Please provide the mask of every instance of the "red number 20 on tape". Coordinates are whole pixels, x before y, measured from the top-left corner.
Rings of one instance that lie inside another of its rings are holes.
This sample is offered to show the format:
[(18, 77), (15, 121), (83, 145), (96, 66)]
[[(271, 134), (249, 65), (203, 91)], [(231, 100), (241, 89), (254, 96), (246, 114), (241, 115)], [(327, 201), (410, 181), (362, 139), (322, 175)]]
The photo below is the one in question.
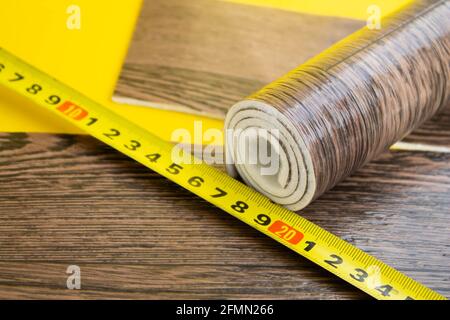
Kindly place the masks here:
[(292, 244), (296, 245), (297, 244), (302, 240), (304, 236), (301, 232), (297, 230), (285, 223), (279, 220), (276, 220), (268, 229), (268, 230), (276, 235)]

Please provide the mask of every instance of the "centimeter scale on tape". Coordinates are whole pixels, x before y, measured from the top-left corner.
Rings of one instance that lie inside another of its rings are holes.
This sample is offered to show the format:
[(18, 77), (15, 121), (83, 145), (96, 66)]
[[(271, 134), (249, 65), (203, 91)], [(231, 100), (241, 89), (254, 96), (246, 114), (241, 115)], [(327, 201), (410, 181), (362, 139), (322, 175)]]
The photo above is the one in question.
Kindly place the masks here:
[(6, 51), (0, 48), (0, 83), (15, 92), (32, 100), (38, 106), (46, 109), (74, 124), (96, 138), (195, 194), (249, 225), (377, 299), (407, 300), (428, 299), (447, 299), (419, 283), (302, 217), (294, 212), (275, 204), (261, 194), (217, 169), (204, 163), (191, 161), (190, 164), (174, 162), (172, 158), (173, 144), (163, 140), (114, 113), (80, 93), (30, 65)]

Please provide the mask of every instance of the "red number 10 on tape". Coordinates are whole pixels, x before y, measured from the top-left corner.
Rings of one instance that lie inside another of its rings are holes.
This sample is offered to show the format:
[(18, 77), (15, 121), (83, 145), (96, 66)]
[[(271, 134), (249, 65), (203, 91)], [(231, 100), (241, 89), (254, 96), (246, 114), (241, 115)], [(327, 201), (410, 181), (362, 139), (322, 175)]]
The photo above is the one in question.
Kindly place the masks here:
[(66, 101), (61, 105), (57, 108), (58, 110), (70, 118), (74, 119), (75, 120), (81, 120), (85, 118), (88, 114), (88, 112), (82, 108), (69, 101)]

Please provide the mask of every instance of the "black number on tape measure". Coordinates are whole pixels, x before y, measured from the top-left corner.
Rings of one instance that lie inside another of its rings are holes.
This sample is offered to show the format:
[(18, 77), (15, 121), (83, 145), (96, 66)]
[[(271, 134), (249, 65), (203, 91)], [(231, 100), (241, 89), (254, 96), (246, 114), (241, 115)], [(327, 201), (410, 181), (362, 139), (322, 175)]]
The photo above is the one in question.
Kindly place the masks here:
[(308, 242), (304, 242), (308, 245), (304, 248), (304, 252), (305, 251), (309, 252), (310, 251), (315, 247), (316, 243), (311, 241), (306, 241)]
[(92, 116), (89, 120), (89, 122), (85, 125), (90, 126), (96, 123), (98, 120), (97, 118), (92, 118)]
[(188, 181), (189, 184), (194, 187), (199, 187), (204, 183), (204, 179), (198, 176), (197, 176), (190, 178)]
[(150, 162), (157, 162), (158, 159), (161, 158), (161, 154), (155, 153), (153, 154), (149, 154), (145, 156)]
[(104, 133), (103, 135), (111, 139), (114, 139), (114, 137), (120, 136), (120, 131), (116, 129), (110, 129), (111, 132), (109, 133)]
[(343, 259), (340, 257), (334, 254), (330, 255), (331, 256), (329, 257), (335, 260), (324, 260), (324, 262), (330, 265), (335, 268), (337, 268), (337, 264), (338, 265), (343, 263)]
[(175, 163), (172, 163), (167, 169), (166, 167), (166, 171), (172, 174), (176, 175), (180, 173), (183, 168), (183, 167)]
[(37, 84), (33, 84), (32, 86), (26, 89), (27, 92), (31, 94), (35, 94), (34, 95), (41, 91), (42, 91), (42, 87), (41, 86)]
[(266, 226), (270, 225), (271, 221), (271, 218), (268, 216), (264, 214), (260, 214), (260, 216), (259, 214), (255, 220), (254, 218), (254, 222), (258, 223), (259, 225)]
[(53, 105), (59, 104), (61, 102), (61, 98), (58, 96), (56, 95), (52, 95), (48, 97), (45, 101), (47, 103)]
[(128, 149), (134, 151), (141, 147), (141, 143), (140, 142), (135, 140), (131, 140), (130, 143), (131, 144), (125, 144), (124, 146)]
[(407, 300), (416, 300), (412, 298), (413, 297), (408, 296), (404, 299)]
[(5, 69), (5, 66), (2, 64), (0, 64), (0, 72)]
[(364, 282), (369, 275), (365, 270), (357, 268), (358, 269), (355, 269), (356, 274), (350, 274), (350, 277), (357, 281), (362, 282)]
[(19, 81), (24, 79), (24, 76), (18, 73), (14, 73), (14, 75), (17, 77), (15, 78), (7, 80), (11, 82)]
[(244, 213), (249, 207), (249, 205), (242, 201), (237, 201), (236, 204), (232, 205), (231, 208), (237, 212), (242, 213)]
[(215, 188), (215, 190), (216, 190), (220, 193), (212, 195), (210, 196), (213, 198), (218, 198), (223, 197), (227, 195), (227, 192), (219, 188)]
[(390, 293), (393, 289), (393, 287), (389, 285), (383, 285), (375, 288), (375, 289), (381, 293), (381, 295), (386, 296), (384, 297), (390, 296)]

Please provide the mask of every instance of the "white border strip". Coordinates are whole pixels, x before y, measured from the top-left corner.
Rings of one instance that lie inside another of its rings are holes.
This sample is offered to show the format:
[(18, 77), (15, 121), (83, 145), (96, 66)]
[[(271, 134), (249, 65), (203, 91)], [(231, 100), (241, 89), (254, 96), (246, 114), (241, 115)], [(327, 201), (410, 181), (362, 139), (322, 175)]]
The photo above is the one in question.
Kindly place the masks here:
[(398, 142), (392, 146), (391, 150), (415, 151), (431, 152), (440, 153), (450, 153), (450, 147), (439, 146), (423, 144), (414, 143), (402, 142)]

